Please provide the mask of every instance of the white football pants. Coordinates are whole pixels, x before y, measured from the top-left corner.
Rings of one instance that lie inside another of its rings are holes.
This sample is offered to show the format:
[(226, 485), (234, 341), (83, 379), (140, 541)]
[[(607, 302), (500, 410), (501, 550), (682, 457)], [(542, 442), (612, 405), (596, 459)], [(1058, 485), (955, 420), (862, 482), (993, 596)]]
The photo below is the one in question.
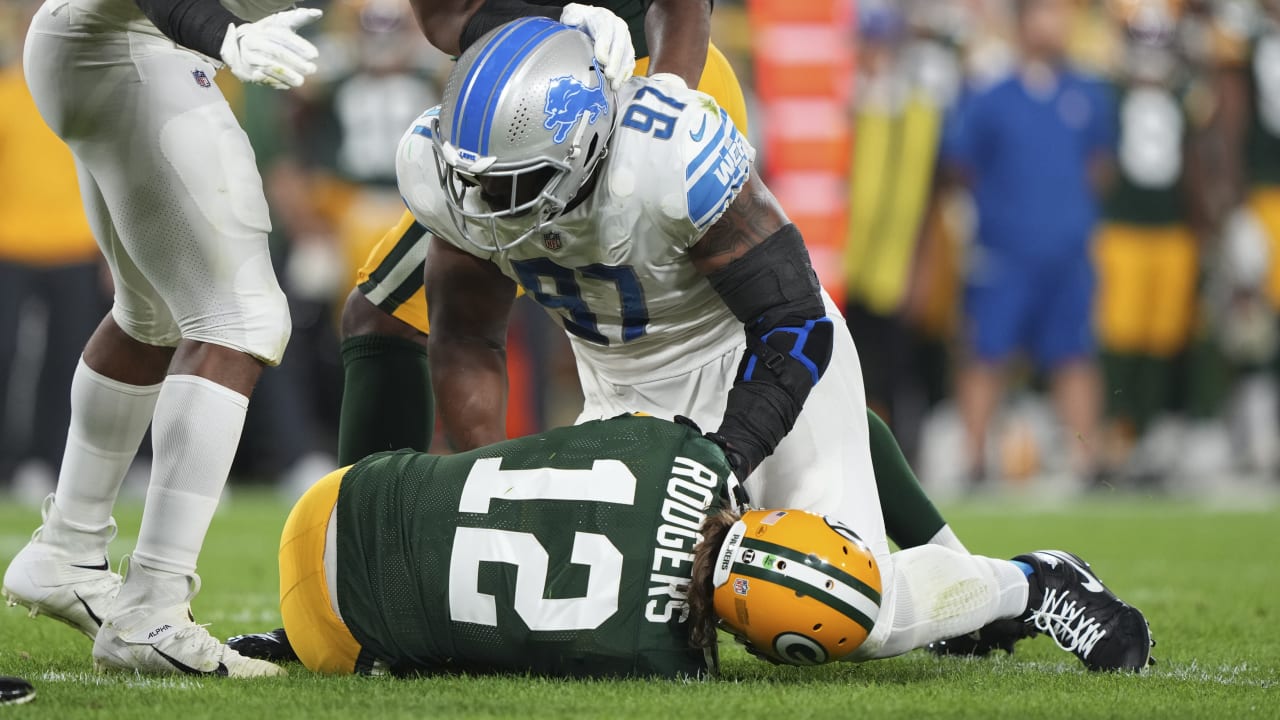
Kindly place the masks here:
[(183, 338), (234, 348), (275, 365), (281, 358), (291, 332), (287, 304), (271, 266), (267, 242), (269, 215), (252, 148), (213, 79), (216, 71), (210, 60), (151, 33), (129, 30), (139, 23), (107, 19), (84, 10), (84, 0), (48, 0), (36, 15), (28, 33), (24, 57), (26, 79), (43, 118), (74, 152), (86, 214), (116, 283), (112, 317), (130, 337), (151, 345), (174, 346)]

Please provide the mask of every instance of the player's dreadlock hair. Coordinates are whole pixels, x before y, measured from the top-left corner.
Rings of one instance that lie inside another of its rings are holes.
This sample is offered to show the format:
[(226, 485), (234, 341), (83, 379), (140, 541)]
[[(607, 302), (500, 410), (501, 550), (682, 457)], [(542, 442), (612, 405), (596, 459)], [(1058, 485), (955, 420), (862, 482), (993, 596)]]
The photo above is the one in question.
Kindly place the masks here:
[(704, 539), (693, 549), (694, 556), (690, 586), (687, 593), (687, 600), (690, 611), (688, 623), (691, 647), (714, 651), (717, 646), (717, 631), (718, 619), (715, 612), (713, 597), (714, 592), (713, 577), (717, 556), (731, 527), (740, 519), (739, 513), (723, 510), (707, 517), (703, 523), (700, 532)]

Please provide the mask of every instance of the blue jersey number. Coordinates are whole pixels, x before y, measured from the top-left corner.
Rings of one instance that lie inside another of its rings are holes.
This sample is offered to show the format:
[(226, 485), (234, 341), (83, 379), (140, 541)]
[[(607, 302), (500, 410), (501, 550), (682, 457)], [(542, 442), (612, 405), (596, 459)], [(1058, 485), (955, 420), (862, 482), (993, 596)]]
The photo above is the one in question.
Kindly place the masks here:
[[(546, 258), (534, 258), (527, 260), (514, 260), (511, 264), (526, 292), (545, 307), (567, 311), (569, 317), (561, 318), (567, 331), (583, 339), (602, 345), (610, 345), (609, 339), (599, 332), (596, 314), (589, 309), (582, 297), (578, 276), (613, 283), (619, 295), (622, 321), (622, 342), (629, 342), (644, 335), (649, 320), (642, 287), (634, 270), (629, 266), (612, 266), (593, 264), (575, 270), (561, 266)], [(556, 290), (552, 293), (542, 291), (542, 278), (550, 279)]]
[(646, 86), (637, 92), (622, 119), (622, 126), (645, 132), (652, 132), (655, 138), (664, 140), (673, 137), (676, 120), (675, 116), (661, 112), (639, 102), (646, 94), (654, 96), (660, 103), (678, 111), (683, 110), (687, 104), (678, 101), (650, 86)]

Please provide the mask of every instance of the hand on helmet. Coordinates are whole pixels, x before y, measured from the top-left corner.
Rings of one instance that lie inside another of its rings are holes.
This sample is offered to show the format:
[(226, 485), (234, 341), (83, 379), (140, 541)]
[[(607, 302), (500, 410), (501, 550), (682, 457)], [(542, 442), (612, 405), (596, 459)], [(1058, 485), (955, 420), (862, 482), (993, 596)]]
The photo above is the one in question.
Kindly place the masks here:
[(632, 76), (635, 66), (635, 53), (629, 29), (625, 21), (606, 8), (571, 3), (564, 6), (560, 20), (564, 24), (581, 29), (594, 40), (594, 54), (601, 67), (603, 73), (613, 90), (618, 90), (625, 81)]
[(296, 29), (321, 18), (322, 10), (310, 8), (288, 10), (270, 15), (256, 22), (229, 26), (221, 48), (221, 58), (236, 77), (243, 81), (261, 84), (278, 89), (288, 89), (302, 85), (306, 77), (317, 71), (313, 61), (319, 56), (315, 45), (297, 34)]

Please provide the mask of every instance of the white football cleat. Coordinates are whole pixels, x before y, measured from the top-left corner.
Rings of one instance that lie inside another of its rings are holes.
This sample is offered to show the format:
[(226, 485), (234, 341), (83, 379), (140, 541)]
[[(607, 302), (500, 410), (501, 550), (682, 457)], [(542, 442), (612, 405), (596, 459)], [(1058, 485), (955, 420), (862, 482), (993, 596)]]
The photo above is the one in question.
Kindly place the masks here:
[[(122, 584), (122, 576), (110, 570), (105, 549), (117, 531), (113, 521), (99, 533), (80, 533), (60, 529), (58, 513), (51, 494), (45, 500), (42, 510), (44, 524), (33, 533), (31, 541), (11, 560), (4, 576), (2, 593), (10, 606), (20, 605), (28, 608), (30, 617), (45, 615), (79, 630), (91, 639), (95, 637)], [(58, 544), (48, 541), (57, 535)]]
[[(203, 625), (195, 623), (190, 611), (189, 601), (199, 590), (199, 576), (190, 575), (190, 591), (179, 603), (166, 607), (136, 606), (106, 618), (93, 646), (94, 667), (100, 672), (117, 671), (159, 675), (186, 674), (246, 678), (286, 675), (285, 669), (268, 662), (243, 656), (210, 635)], [(131, 573), (140, 571), (136, 565), (130, 568)]]

